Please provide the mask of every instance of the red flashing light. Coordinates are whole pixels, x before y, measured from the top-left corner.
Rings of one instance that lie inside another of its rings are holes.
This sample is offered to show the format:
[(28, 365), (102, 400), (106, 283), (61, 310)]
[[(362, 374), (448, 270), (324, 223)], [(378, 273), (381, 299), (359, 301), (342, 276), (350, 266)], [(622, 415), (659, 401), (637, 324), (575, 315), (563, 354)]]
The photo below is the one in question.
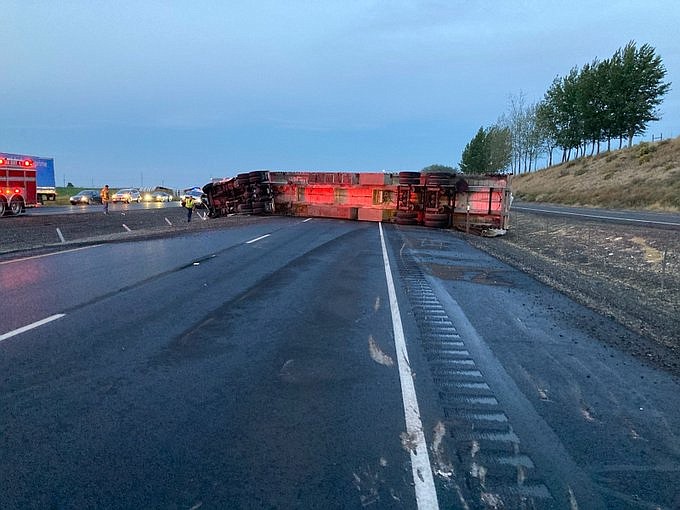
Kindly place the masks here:
[(21, 166), (26, 167), (32, 167), (34, 163), (32, 160), (28, 159), (21, 161)]
[(0, 156), (0, 165), (6, 165), (8, 162), (9, 161), (5, 158), (1, 158)]
[(14, 191), (15, 194), (20, 194), (22, 190), (19, 188), (15, 188)]

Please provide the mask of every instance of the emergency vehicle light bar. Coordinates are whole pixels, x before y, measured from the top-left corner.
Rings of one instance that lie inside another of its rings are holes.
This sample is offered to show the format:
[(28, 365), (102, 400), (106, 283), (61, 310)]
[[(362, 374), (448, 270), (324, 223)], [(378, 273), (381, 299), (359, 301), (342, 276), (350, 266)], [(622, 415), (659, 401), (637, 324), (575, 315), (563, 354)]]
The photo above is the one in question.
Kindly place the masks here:
[(13, 163), (17, 165), (22, 167), (29, 168), (34, 166), (34, 161), (30, 159), (20, 160), (13, 160), (9, 158), (4, 157), (0, 157), (0, 166), (6, 165), (10, 165)]

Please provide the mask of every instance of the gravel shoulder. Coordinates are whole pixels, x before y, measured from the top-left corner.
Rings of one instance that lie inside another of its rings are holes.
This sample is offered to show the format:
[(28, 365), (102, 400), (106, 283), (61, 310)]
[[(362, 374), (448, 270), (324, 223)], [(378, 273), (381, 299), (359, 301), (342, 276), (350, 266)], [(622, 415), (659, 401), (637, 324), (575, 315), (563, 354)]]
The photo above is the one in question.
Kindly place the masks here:
[(625, 351), (655, 366), (680, 376), (680, 236), (676, 230), (610, 223), (585, 219), (566, 218), (540, 214), (513, 212), (512, 226), (503, 238), (470, 238), (471, 244), (543, 282), (602, 315), (614, 319), (634, 334), (629, 335), (609, 336), (601, 338), (603, 342)]
[[(632, 334), (602, 337), (602, 341), (632, 354), (655, 366), (680, 376), (680, 236), (677, 231), (645, 226), (615, 224), (586, 219), (564, 218), (533, 213), (512, 212), (512, 225), (505, 236), (495, 238), (467, 237), (472, 245), (517, 268), (603, 315), (612, 318), (627, 328)], [(187, 223), (184, 209), (178, 207), (149, 210), (114, 211), (108, 217), (100, 212), (10, 217), (1, 219), (0, 260), (103, 242), (123, 242), (138, 238), (170, 236), (212, 229), (219, 229), (259, 221), (257, 216), (236, 216), (204, 220), (196, 214), (191, 223)]]

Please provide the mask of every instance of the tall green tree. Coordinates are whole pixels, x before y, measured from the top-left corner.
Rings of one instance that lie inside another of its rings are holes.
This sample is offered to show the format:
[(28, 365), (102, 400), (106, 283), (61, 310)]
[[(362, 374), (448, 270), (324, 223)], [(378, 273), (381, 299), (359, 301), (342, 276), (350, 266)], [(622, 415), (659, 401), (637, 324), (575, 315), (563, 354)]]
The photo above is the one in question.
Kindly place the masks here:
[(572, 150), (577, 149), (583, 140), (583, 119), (578, 108), (578, 99), (579, 93), (578, 82), (579, 70), (573, 67), (569, 74), (564, 78), (556, 77), (546, 94), (544, 101), (550, 104), (550, 108), (554, 113), (553, 119), (555, 127), (556, 143), (563, 151), (562, 162), (570, 159)]
[(476, 135), (466, 146), (463, 152), (461, 161), (459, 165), (461, 170), (465, 173), (474, 174), (497, 173), (502, 171), (508, 168), (511, 162), (512, 157), (511, 134), (510, 129), (497, 125), (486, 129), (481, 126)]
[(634, 136), (643, 134), (651, 121), (659, 120), (659, 107), (671, 84), (663, 82), (667, 72), (661, 59), (648, 43), (639, 48), (632, 41), (620, 49), (609, 59), (602, 61), (595, 60), (579, 69), (575, 67), (564, 77), (556, 77), (536, 111), (536, 124), (544, 134), (563, 150), (562, 162), (570, 159), (573, 150), (577, 155), (585, 155), (588, 144), (592, 144), (591, 153), (600, 149), (600, 143), (606, 139), (608, 151), (613, 138), (619, 138), (619, 148), (626, 138), (630, 147)]
[(612, 58), (615, 65), (621, 66), (621, 74), (623, 78), (619, 84), (620, 89), (619, 93), (625, 100), (625, 105), (622, 109), (622, 126), (626, 130), (620, 135), (626, 135), (628, 139), (628, 145), (631, 146), (634, 136), (645, 132), (649, 122), (659, 120), (659, 113), (658, 109), (671, 84), (662, 82), (667, 73), (660, 56), (656, 55), (655, 50), (652, 46), (645, 44), (638, 49), (634, 41), (630, 41), (623, 49), (618, 50)]
[(456, 168), (440, 164), (432, 164), (422, 169), (420, 173), (456, 173)]
[(462, 154), (461, 162), (459, 164), (461, 171), (465, 173), (471, 174), (486, 173), (487, 163), (487, 156), (485, 147), (486, 139), (486, 133), (483, 127), (480, 127), (474, 138), (467, 144)]
[(555, 106), (544, 100), (537, 104), (535, 112), (536, 119), (535, 120), (537, 136), (541, 141), (546, 154), (548, 155), (548, 166), (552, 166), (553, 151), (557, 145), (557, 113), (553, 107)]
[(511, 132), (509, 128), (496, 125), (491, 127), (486, 131), (485, 144), (485, 150), (487, 154), (487, 160), (486, 173), (498, 173), (506, 169), (510, 166), (512, 159), (512, 147)]

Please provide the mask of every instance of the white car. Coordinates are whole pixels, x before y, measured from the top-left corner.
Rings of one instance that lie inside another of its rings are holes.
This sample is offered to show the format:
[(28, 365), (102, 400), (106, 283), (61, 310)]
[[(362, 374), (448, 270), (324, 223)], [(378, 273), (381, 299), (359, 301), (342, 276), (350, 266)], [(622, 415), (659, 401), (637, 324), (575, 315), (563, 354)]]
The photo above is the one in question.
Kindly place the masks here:
[(121, 202), (127, 203), (136, 202), (140, 203), (142, 200), (142, 196), (137, 189), (130, 188), (128, 189), (122, 189), (116, 192), (111, 198), (112, 203)]
[(144, 193), (143, 200), (146, 202), (168, 202), (172, 201), (172, 196), (166, 192), (160, 191), (155, 191), (151, 192)]

